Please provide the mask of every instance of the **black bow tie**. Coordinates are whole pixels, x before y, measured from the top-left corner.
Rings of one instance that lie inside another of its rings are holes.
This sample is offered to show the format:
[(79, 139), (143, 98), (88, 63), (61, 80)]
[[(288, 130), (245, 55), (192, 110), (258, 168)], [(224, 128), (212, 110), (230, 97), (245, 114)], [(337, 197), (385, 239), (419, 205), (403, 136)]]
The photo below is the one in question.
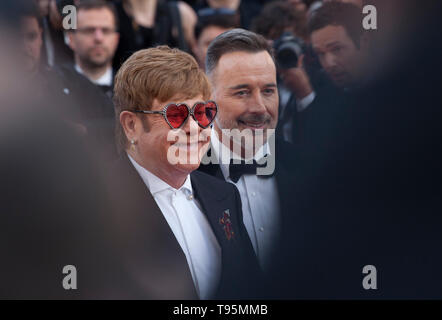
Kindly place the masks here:
[[(243, 160), (241, 160), (241, 163), (237, 164), (233, 163), (233, 160), (231, 160), (229, 166), (229, 175), (231, 180), (235, 183), (237, 183), (240, 178), (243, 174), (252, 174), (256, 175), (257, 173), (257, 168), (264, 167), (266, 166), (266, 163), (262, 164), (258, 164), (254, 159), (252, 163), (247, 163)], [(270, 175), (260, 176), (265, 178), (270, 177), (274, 174)]]

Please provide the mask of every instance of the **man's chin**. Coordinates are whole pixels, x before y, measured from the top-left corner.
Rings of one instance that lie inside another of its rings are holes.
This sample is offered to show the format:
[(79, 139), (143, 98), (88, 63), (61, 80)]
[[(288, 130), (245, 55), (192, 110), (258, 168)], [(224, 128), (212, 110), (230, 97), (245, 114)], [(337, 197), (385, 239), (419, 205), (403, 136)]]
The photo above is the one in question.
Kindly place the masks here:
[(189, 163), (185, 164), (181, 163), (176, 164), (175, 167), (176, 169), (182, 172), (185, 172), (189, 174), (194, 171), (198, 169), (200, 165), (200, 161), (196, 162), (198, 163)]
[(109, 58), (98, 57), (94, 57), (90, 59), (88, 64), (92, 67), (95, 68), (101, 68), (107, 66), (111, 60), (107, 59)]

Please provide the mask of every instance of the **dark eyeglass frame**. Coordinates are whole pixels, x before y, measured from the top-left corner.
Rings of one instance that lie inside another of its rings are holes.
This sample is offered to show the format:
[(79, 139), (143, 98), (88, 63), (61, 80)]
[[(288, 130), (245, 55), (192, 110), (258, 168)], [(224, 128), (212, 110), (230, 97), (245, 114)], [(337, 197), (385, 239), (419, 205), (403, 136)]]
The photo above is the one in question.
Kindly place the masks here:
[(75, 32), (78, 33), (88, 36), (94, 35), (93, 34), (97, 31), (95, 30), (100, 29), (104, 36), (105, 35), (110, 35), (116, 33), (118, 33), (118, 31), (116, 28), (112, 28), (102, 27), (104, 28), (97, 27), (99, 28), (93, 27), (86, 27), (84, 28), (74, 29)]
[[(190, 116), (192, 116), (192, 117), (195, 121), (201, 128), (205, 129), (212, 125), (218, 114), (218, 106), (216, 102), (212, 100), (207, 100), (206, 102), (202, 101), (199, 101), (194, 104), (192, 108), (191, 108), (185, 103), (170, 103), (163, 107), (164, 108), (160, 111), (142, 110), (129, 110), (129, 111), (137, 113), (150, 114), (161, 114), (169, 126), (173, 129), (179, 129), (184, 126), (184, 125)], [(216, 108), (216, 112), (215, 116), (212, 120), (207, 126), (203, 126), (196, 118), (194, 113), (195, 107), (199, 104), (203, 104), (205, 105), (209, 103), (213, 103), (214, 104)], [(183, 105), (187, 107), (188, 111), (187, 117), (180, 126), (176, 128), (172, 126), (172, 125), (167, 118), (167, 109), (172, 105), (178, 106)]]

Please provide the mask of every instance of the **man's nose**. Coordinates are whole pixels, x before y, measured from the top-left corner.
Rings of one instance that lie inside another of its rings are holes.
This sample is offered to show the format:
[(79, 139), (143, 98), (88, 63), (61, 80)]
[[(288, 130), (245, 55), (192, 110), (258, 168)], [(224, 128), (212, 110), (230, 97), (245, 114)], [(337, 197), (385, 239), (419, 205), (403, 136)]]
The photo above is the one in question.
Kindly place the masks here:
[(100, 28), (96, 28), (94, 33), (94, 37), (95, 41), (97, 41), (101, 42), (103, 40), (104, 36), (103, 30)]
[(248, 111), (252, 113), (258, 113), (263, 114), (261, 113), (266, 113), (267, 111), (263, 96), (260, 90), (254, 91), (251, 97), (250, 104), (248, 108)]
[(29, 41), (23, 40), (21, 44), (21, 49), (22, 47), (23, 52), (30, 53), (32, 52), (32, 47)]
[(186, 135), (190, 135), (192, 134), (199, 133), (201, 129), (201, 128), (191, 115), (189, 115), (189, 116), (182, 128), (185, 131)]
[(335, 67), (336, 65), (336, 59), (334, 55), (329, 53), (327, 53), (326, 55), (325, 53), (324, 63), (325, 63), (324, 67), (325, 69)]

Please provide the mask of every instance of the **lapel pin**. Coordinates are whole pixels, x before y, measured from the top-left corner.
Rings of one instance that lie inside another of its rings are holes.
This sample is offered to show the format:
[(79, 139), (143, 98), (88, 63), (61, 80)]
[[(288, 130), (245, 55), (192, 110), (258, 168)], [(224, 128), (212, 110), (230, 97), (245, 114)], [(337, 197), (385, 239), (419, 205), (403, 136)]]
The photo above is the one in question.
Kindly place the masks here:
[(219, 219), (219, 223), (223, 226), (223, 229), (225, 232), (227, 240), (229, 240), (234, 237), (234, 233), (233, 231), (231, 222), (230, 218), (230, 214), (229, 209), (228, 209), (224, 211), (223, 214), (222, 218)]

